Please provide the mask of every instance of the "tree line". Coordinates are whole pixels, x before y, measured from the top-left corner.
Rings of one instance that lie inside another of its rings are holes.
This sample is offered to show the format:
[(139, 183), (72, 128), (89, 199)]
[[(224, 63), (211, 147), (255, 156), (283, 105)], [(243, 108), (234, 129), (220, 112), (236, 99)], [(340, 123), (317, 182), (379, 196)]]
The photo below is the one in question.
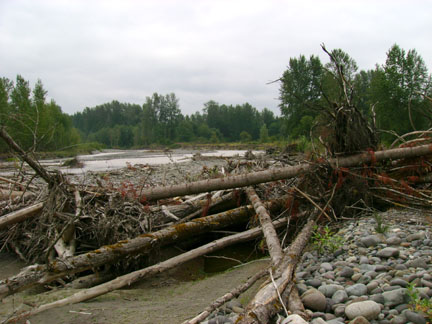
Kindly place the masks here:
[[(341, 49), (336, 49), (330, 52), (334, 59), (325, 64), (315, 55), (290, 58), (287, 68), (280, 79), (280, 117), (267, 108), (260, 111), (248, 103), (237, 105), (222, 104), (212, 101), (205, 103), (201, 111), (190, 115), (182, 115), (178, 99), (174, 93), (149, 95), (142, 105), (114, 101), (86, 109), (71, 116), (64, 113), (54, 100), (46, 101), (47, 92), (39, 79), (32, 90), (28, 82), (19, 74), (14, 82), (6, 78), (0, 78), (0, 126), (5, 126), (16, 141), (27, 150), (49, 151), (60, 150), (85, 142), (98, 142), (109, 148), (147, 147), (153, 145), (167, 145), (177, 142), (189, 142), (204, 143), (294, 140), (300, 137), (309, 138), (314, 131), (318, 131), (318, 137), (326, 135), (319, 126), (325, 124), (332, 116), (330, 107), (340, 106), (349, 101), (361, 112), (364, 118), (375, 123), (380, 133), (380, 138), (383, 143), (392, 141), (396, 134), (403, 134), (415, 130), (424, 130), (432, 127), (432, 88), (431, 77), (422, 58), (414, 49), (406, 51), (395, 44), (389, 49), (385, 63), (370, 70), (359, 70), (356, 61)], [(343, 73), (343, 81), (339, 75), (335, 61), (339, 64)], [(5, 145), (0, 142), (0, 152), (7, 151)]]
[(363, 70), (359, 71), (356, 61), (341, 49), (335, 49), (330, 53), (341, 66), (344, 77), (344, 85), (340, 84), (341, 80), (337, 73), (334, 62), (323, 64), (318, 56), (312, 55), (308, 59), (303, 55), (289, 60), (289, 65), (280, 80), (280, 106), (282, 115), (286, 121), (291, 137), (309, 136), (313, 127), (324, 123), (332, 116), (326, 116), (329, 107), (343, 105), (348, 95), (350, 101), (362, 114), (365, 118), (374, 122), (377, 128), (382, 142), (388, 142), (394, 140), (396, 134), (401, 135), (416, 130), (424, 130), (432, 127), (432, 104), (431, 99), (432, 87), (431, 78), (423, 59), (414, 49), (406, 51), (395, 44), (389, 49), (385, 63), (367, 71)]

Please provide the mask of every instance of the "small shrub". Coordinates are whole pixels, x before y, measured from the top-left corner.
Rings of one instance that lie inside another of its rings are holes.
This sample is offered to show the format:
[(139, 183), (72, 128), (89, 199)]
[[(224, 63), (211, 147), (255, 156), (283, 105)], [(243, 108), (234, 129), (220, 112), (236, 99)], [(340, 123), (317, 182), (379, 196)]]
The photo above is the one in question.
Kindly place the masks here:
[(412, 310), (423, 314), (427, 317), (428, 321), (428, 323), (432, 323), (432, 298), (426, 299), (428, 298), (421, 298), (419, 291), (416, 289), (414, 284), (409, 284), (407, 288), (407, 292), (410, 299), (409, 305)]
[(332, 253), (339, 249), (343, 245), (344, 241), (342, 237), (332, 232), (328, 226), (320, 228), (316, 226), (312, 238), (312, 243), (313, 247), (317, 250), (320, 255), (323, 251)]
[(378, 213), (374, 213), (373, 216), (376, 222), (375, 231), (378, 233), (383, 234), (387, 232), (389, 228), (389, 226), (388, 225), (384, 225), (382, 216)]

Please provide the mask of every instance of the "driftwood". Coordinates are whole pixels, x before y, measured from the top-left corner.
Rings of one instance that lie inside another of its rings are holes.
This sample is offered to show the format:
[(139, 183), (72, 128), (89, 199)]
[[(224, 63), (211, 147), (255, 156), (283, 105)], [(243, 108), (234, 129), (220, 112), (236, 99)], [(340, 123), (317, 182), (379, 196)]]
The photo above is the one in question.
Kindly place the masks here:
[(26, 219), (35, 215), (40, 211), (41, 211), (45, 203), (41, 202), (36, 204), (10, 213), (2, 216), (0, 218), (0, 229), (1, 229), (8, 226), (25, 220)]
[[(281, 304), (279, 294), (282, 294), (286, 289), (290, 292), (294, 284), (293, 278), (296, 267), (301, 258), (302, 252), (308, 242), (315, 224), (314, 216), (311, 216), (311, 218), (301, 231), (285, 253), (283, 258), (274, 271), (274, 281), (269, 282), (261, 288), (255, 296), (249, 303), (244, 314), (242, 314), (238, 323), (244, 324), (259, 323), (268, 323), (271, 317), (275, 315), (281, 308)], [(275, 286), (276, 285), (278, 292), (276, 291)]]
[[(262, 235), (262, 228), (254, 228), (249, 230), (222, 238), (167, 260), (155, 265), (118, 277), (113, 280), (97, 286), (76, 293), (69, 297), (46, 304), (40, 306), (30, 311), (11, 318), (6, 323), (10, 323), (42, 312), (54, 308), (66, 305), (85, 301), (99, 296), (123, 287), (128, 286), (137, 281), (173, 268), (195, 258), (218, 250), (233, 244), (248, 241), (256, 238)], [(286, 225), (288, 218), (283, 218), (273, 223), (276, 228)]]
[(272, 223), (271, 218), (264, 205), (252, 187), (248, 187), (246, 191), (249, 199), (253, 205), (254, 208), (259, 218), (262, 228), (263, 232), (269, 251), (272, 260), (272, 264), (275, 265), (279, 263), (283, 256), (283, 252), (276, 232), (274, 228)]
[[(139, 253), (145, 253), (157, 246), (163, 246), (201, 234), (213, 230), (241, 223), (246, 222), (253, 211), (253, 206), (244, 206), (225, 212), (200, 218), (194, 220), (183, 224), (170, 226), (153, 233), (145, 234), (135, 238), (122, 241), (112, 245), (104, 246), (96, 250), (62, 260), (57, 260), (47, 265), (33, 265), (26, 268), (18, 274), (6, 280), (0, 281), (0, 298), (35, 285), (45, 284), (56, 279), (72, 274), (95, 268), (108, 263), (112, 263), (122, 257), (133, 255)], [(285, 200), (281, 198), (268, 203), (267, 206), (271, 209), (277, 209)]]
[(7, 189), (0, 189), (0, 200), (4, 200), (13, 199), (20, 197), (25, 198), (29, 197), (34, 196), (34, 193), (25, 191), (19, 191)]
[[(204, 180), (183, 184), (167, 186), (168, 187), (156, 187), (143, 190), (142, 195), (143, 199), (152, 200), (205, 192), (210, 191), (248, 186), (273, 181), (291, 178), (312, 170), (315, 165), (303, 163), (295, 166), (268, 170), (214, 179)], [(384, 160), (414, 157), (432, 154), (432, 144), (420, 146), (394, 149), (382, 151), (370, 152), (344, 157), (331, 159), (328, 161), (331, 166), (338, 167), (350, 167), (362, 164), (373, 163)]]

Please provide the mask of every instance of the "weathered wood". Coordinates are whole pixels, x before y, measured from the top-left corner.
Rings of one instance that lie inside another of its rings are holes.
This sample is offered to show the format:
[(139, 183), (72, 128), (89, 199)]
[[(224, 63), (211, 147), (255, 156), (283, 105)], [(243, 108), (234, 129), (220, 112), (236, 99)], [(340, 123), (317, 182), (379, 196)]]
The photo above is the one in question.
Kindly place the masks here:
[[(11, 323), (15, 321), (29, 317), (50, 309), (66, 305), (85, 301), (99, 296), (123, 287), (128, 286), (137, 281), (160, 273), (166, 271), (202, 255), (208, 254), (233, 244), (244, 242), (254, 239), (262, 235), (262, 229), (258, 227), (236, 234), (225, 237), (212, 242), (152, 266), (118, 277), (113, 280), (97, 286), (78, 292), (71, 296), (46, 304), (40, 306), (28, 312), (10, 318), (6, 323)], [(287, 217), (274, 222), (274, 227), (279, 227), (284, 226), (287, 222)]]
[(26, 198), (32, 196), (34, 196), (34, 193), (26, 191), (19, 191), (7, 189), (0, 189), (0, 200), (3, 200), (14, 199), (18, 197), (21, 197)]
[[(18, 274), (6, 280), (0, 281), (0, 298), (35, 285), (41, 285), (70, 274), (76, 273), (95, 268), (108, 263), (112, 263), (123, 257), (148, 252), (156, 246), (162, 246), (166, 245), (217, 229), (246, 222), (253, 213), (253, 206), (244, 206), (226, 212), (199, 218), (183, 224), (170, 226), (153, 233), (144, 234), (132, 239), (120, 241), (115, 244), (104, 246), (98, 249), (86, 253), (61, 260), (56, 260), (48, 265), (34, 265), (25, 269)], [(267, 207), (271, 209), (277, 209), (284, 203), (284, 197), (267, 203)]]
[(2, 216), (0, 218), (0, 229), (1, 229), (10, 225), (23, 221), (28, 218), (33, 216), (43, 209), (44, 204), (45, 203), (41, 202), (36, 204), (10, 213)]
[[(143, 190), (141, 195), (148, 200), (155, 200), (164, 198), (194, 194), (210, 191), (248, 186), (268, 182), (291, 178), (307, 171), (311, 171), (314, 166), (310, 163), (304, 163), (299, 165), (238, 175), (221, 178), (204, 180), (183, 184), (159, 187), (155, 187)], [(389, 150), (363, 153), (346, 157), (336, 158), (329, 160), (330, 165), (337, 167), (348, 167), (380, 161), (384, 160), (406, 158), (432, 154), (432, 144), (420, 146), (394, 149)]]
[(52, 185), (56, 183), (56, 178), (48, 174), (48, 172), (35, 160), (28, 155), (10, 136), (3, 125), (0, 129), (0, 136), (6, 143), (10, 148), (17, 152), (21, 159), (27, 163), (35, 172), (49, 184)]
[(248, 197), (254, 208), (258, 216), (269, 251), (270, 256), (272, 260), (272, 264), (275, 265), (279, 263), (283, 256), (283, 252), (276, 231), (273, 226), (271, 218), (263, 204), (253, 188), (249, 186), (246, 190)]
[[(281, 294), (287, 289), (291, 290), (292, 286), (294, 285), (293, 280), (296, 267), (301, 258), (302, 252), (308, 242), (312, 232), (313, 228), (316, 224), (313, 215), (312, 217), (297, 236), (285, 253), (283, 259), (277, 266), (274, 271), (274, 281), (278, 290)], [(238, 322), (240, 324), (251, 324), (268, 323), (272, 316), (274, 316), (281, 308), (279, 297), (273, 282), (270, 281), (262, 287), (249, 303), (244, 313)]]

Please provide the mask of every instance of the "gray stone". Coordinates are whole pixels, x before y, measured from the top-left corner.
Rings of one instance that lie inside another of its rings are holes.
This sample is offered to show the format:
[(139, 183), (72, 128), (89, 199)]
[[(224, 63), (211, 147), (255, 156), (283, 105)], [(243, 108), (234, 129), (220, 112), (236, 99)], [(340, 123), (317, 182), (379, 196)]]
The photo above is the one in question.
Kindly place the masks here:
[(410, 242), (418, 240), (424, 240), (426, 235), (424, 234), (427, 234), (423, 231), (419, 231), (421, 232), (418, 232), (408, 235), (406, 238), (407, 241)]
[(370, 292), (377, 288), (379, 285), (380, 284), (376, 281), (372, 281), (370, 282), (366, 285), (368, 292)]
[(373, 301), (369, 300), (365, 301), (357, 302), (347, 305), (345, 309), (345, 313), (346, 315), (349, 319), (353, 319), (357, 317), (358, 316), (362, 316), (369, 320), (373, 320), (373, 319), (377, 318), (381, 311), (381, 308), (379, 304)]
[(406, 289), (404, 288), (400, 288), (398, 289), (397, 289), (385, 292), (382, 294), (384, 298), (384, 305), (390, 307), (396, 306), (405, 303), (406, 297), (407, 299)]
[(306, 281), (306, 285), (311, 286), (315, 288), (318, 288), (321, 284), (322, 283), (321, 280), (317, 279), (311, 279)]
[(283, 320), (281, 324), (308, 324), (302, 317), (296, 314), (291, 314), (293, 315), (290, 315)]
[(377, 256), (383, 258), (398, 257), (400, 252), (398, 248), (392, 247), (387, 247), (377, 252)]
[(396, 316), (391, 320), (391, 324), (406, 324), (407, 322), (406, 318), (403, 316)]
[(399, 286), (404, 287), (404, 288), (408, 286), (408, 282), (404, 280), (399, 278), (396, 278), (390, 281), (390, 285), (395, 286)]
[(370, 295), (370, 300), (374, 301), (380, 304), (384, 304), (385, 302), (385, 300), (382, 294), (380, 293), (376, 294)]
[(344, 324), (344, 319), (339, 317), (328, 321), (327, 320), (327, 324)]
[(359, 284), (355, 284), (346, 288), (346, 293), (347, 291), (348, 296), (359, 296), (366, 295), (367, 293), (367, 289), (366, 285), (362, 283), (357, 283)]
[(392, 236), (388, 238), (387, 237), (386, 244), (391, 245), (400, 245), (400, 244), (402, 240), (397, 236)]
[(348, 323), (351, 324), (367, 324), (371, 323), (364, 317), (362, 316), (358, 316), (356, 317)]
[(326, 321), (320, 317), (316, 317), (318, 318), (315, 318), (309, 323), (314, 324), (326, 324)]
[(349, 278), (354, 274), (354, 270), (350, 267), (346, 266), (344, 267), (343, 267), (339, 274), (339, 276), (347, 278)]
[(424, 316), (416, 312), (409, 310), (407, 310), (403, 312), (403, 317), (404, 315), (407, 320), (407, 321), (412, 322), (416, 324), (426, 324), (426, 320)]
[(335, 316), (339, 317), (345, 315), (345, 305), (338, 305), (338, 306), (334, 308), (334, 312)]
[(425, 287), (432, 288), (432, 282), (424, 279), (421, 279), (420, 281), (421, 285)]
[(336, 304), (341, 303), (345, 303), (348, 299), (348, 295), (345, 290), (337, 290), (331, 297), (332, 299)]
[(367, 256), (360, 256), (360, 258), (359, 263), (362, 264), (369, 264), (369, 260)]
[(320, 267), (322, 269), (324, 269), (324, 271), (332, 271), (333, 269), (333, 268), (332, 264), (327, 262), (323, 262)]
[(357, 282), (362, 276), (362, 274), (360, 273), (355, 273), (355, 274), (351, 276), (351, 280), (354, 280), (352, 281)]
[(317, 311), (323, 311), (326, 309), (327, 301), (325, 296), (321, 292), (314, 288), (312, 288), (307, 290), (303, 295), (302, 293), (301, 299), (303, 302), (304, 306), (312, 310)]
[(369, 235), (360, 239), (361, 244), (366, 247), (370, 247), (378, 245), (380, 242), (381, 244), (381, 238), (377, 235)]
[(322, 285), (317, 289), (322, 293), (326, 296), (326, 297), (331, 298), (335, 292), (339, 290), (343, 290), (344, 288), (343, 286), (335, 284), (329, 284), (327, 285)]
[(428, 265), (427, 264), (426, 258), (415, 258), (417, 259), (410, 260), (405, 263), (405, 264), (407, 267), (420, 268), (427, 269)]

